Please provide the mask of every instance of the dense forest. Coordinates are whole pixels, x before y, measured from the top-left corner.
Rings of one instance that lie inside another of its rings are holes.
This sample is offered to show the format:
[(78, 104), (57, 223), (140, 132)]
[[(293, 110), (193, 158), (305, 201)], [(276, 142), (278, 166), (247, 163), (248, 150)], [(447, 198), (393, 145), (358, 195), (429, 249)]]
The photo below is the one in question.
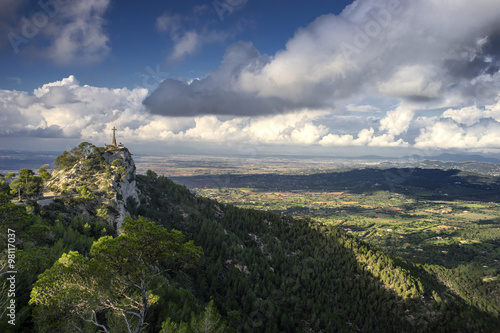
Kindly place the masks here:
[[(60, 156), (55, 162), (58, 170), (79, 170), (88, 178), (68, 187), (48, 205), (39, 205), (37, 196), (50, 178), (41, 169), (38, 176), (25, 170), (7, 187), (5, 177), (0, 178), (0, 235), (2, 239), (1, 314), (0, 331), (5, 332), (413, 332), (495, 332), (500, 326), (500, 306), (483, 295), (493, 292), (481, 281), (437, 265), (415, 264), (398, 257), (393, 257), (376, 247), (334, 227), (308, 219), (299, 219), (280, 214), (240, 208), (198, 196), (182, 186), (151, 171), (135, 177), (140, 200), (127, 200), (126, 208), (130, 216), (123, 221), (118, 232), (108, 219), (115, 209), (109, 193), (85, 184), (102, 174), (104, 179), (124, 182), (124, 166), (119, 162), (107, 163), (102, 157), (106, 150), (87, 144)], [(15, 298), (8, 296), (11, 285), (9, 264), (15, 266)], [(7, 305), (15, 299), (14, 326)], [(21, 205), (11, 202), (16, 195), (25, 202)], [(15, 257), (9, 249), (8, 244), (15, 245)]]

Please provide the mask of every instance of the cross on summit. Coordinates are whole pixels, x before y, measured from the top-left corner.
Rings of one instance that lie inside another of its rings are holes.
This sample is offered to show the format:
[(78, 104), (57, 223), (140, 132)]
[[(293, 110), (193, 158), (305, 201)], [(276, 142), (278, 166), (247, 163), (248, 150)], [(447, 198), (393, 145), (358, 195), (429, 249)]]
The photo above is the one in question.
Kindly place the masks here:
[(116, 139), (116, 130), (117, 130), (114, 126), (113, 128), (113, 135), (112, 146), (118, 147), (116, 146), (118, 146)]
[(123, 147), (123, 145), (120, 141), (120, 144), (117, 143), (116, 136), (116, 132), (117, 130), (114, 126), (112, 129), (113, 133), (113, 135), (112, 144), (110, 145), (105, 144), (105, 147)]

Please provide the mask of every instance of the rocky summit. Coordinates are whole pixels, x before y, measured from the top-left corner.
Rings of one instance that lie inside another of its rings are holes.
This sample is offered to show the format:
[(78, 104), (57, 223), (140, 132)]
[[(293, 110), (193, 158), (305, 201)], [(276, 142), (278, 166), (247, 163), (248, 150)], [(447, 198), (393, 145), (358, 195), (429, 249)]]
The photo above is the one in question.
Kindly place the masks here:
[(102, 215), (106, 215), (107, 221), (118, 229), (126, 216), (130, 215), (126, 207), (139, 204), (138, 192), (136, 186), (136, 167), (131, 153), (127, 148), (111, 146), (97, 147), (89, 143), (84, 142), (69, 152), (65, 152), (56, 159), (56, 168), (47, 186), (53, 193), (64, 198), (70, 197), (80, 199), (74, 206), (79, 206), (84, 210), (99, 210)]

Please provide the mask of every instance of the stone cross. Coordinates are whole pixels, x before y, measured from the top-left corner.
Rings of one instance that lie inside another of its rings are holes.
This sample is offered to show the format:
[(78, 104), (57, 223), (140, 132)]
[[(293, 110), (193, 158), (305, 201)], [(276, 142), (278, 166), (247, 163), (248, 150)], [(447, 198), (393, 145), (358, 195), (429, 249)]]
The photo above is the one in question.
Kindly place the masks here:
[(112, 145), (116, 147), (117, 146), (116, 136), (115, 134), (117, 129), (114, 126), (113, 129), (113, 138)]

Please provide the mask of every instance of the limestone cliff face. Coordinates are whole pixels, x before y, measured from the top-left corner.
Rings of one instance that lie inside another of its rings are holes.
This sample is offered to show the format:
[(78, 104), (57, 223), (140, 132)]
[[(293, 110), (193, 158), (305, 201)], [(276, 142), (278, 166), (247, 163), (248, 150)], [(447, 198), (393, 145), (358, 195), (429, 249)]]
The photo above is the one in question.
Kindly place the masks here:
[(140, 201), (136, 184), (136, 167), (130, 151), (124, 147), (113, 147), (99, 148), (89, 144), (84, 151), (74, 149), (66, 156), (60, 168), (53, 172), (51, 179), (46, 186), (55, 193), (70, 200), (70, 205), (75, 206), (75, 210), (84, 211), (100, 211), (101, 217), (105, 219), (111, 224), (119, 228), (126, 216), (130, 215), (127, 206), (138, 205)]
[[(132, 204), (139, 204), (138, 191), (136, 185), (136, 170), (135, 163), (132, 157), (132, 155), (127, 148), (116, 148), (104, 152), (103, 157), (111, 166), (116, 165), (118, 172), (115, 173), (111, 183), (114, 194), (114, 200), (116, 204), (119, 215), (116, 219), (118, 229), (126, 216), (130, 215), (127, 209), (127, 205)], [(123, 173), (123, 169), (118, 168), (123, 167), (125, 171)]]

